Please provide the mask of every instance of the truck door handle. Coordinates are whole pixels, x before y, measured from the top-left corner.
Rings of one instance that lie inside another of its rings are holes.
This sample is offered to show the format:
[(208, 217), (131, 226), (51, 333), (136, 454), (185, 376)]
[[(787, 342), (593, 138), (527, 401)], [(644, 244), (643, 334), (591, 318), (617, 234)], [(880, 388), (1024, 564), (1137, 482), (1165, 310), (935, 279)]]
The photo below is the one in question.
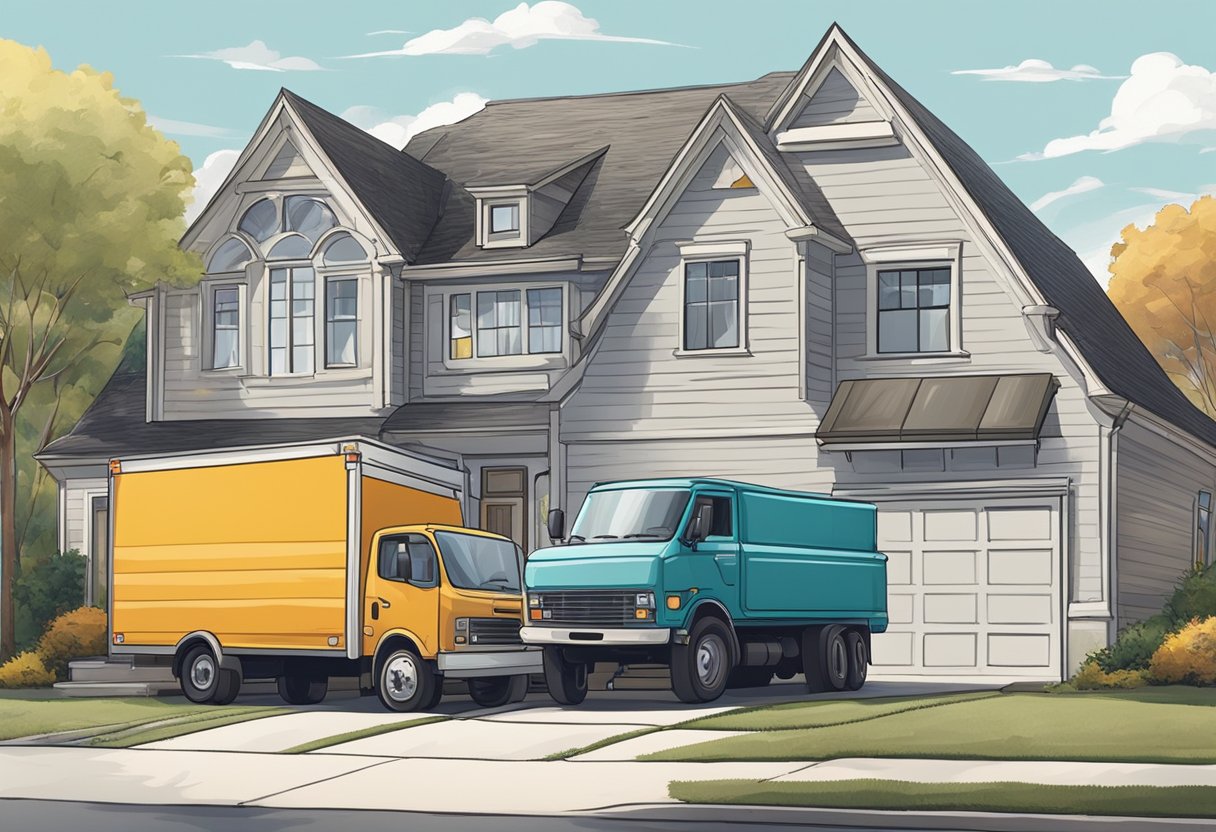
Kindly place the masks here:
[(390, 602), (382, 598), (378, 598), (379, 604), (385, 609), (389, 609), (391, 606)]

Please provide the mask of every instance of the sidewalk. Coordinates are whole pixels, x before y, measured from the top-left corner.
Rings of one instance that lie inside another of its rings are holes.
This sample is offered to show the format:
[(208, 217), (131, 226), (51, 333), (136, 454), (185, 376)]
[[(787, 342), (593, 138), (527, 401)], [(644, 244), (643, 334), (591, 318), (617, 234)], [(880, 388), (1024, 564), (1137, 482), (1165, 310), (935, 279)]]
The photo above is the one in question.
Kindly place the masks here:
[(228, 752), (29, 747), (0, 748), (0, 797), (144, 804), (246, 805), (285, 808), (369, 809), (504, 814), (566, 814), (634, 806), (671, 804), (666, 785), (673, 780), (745, 779), (786, 781), (879, 778), (929, 782), (1013, 781), (1056, 784), (1147, 785), (1216, 785), (1216, 766), (1143, 764), (857, 759), (822, 762), (722, 763), (646, 763), (602, 760), (528, 761), (382, 757), (324, 751), (298, 755)]

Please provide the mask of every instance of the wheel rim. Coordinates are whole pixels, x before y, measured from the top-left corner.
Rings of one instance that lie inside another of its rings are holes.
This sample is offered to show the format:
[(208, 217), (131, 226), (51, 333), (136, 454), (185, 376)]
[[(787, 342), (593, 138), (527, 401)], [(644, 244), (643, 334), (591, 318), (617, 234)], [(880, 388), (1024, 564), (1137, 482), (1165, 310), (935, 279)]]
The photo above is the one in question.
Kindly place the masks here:
[(726, 646), (723, 640), (714, 634), (705, 638), (698, 644), (696, 656), (696, 670), (699, 682), (705, 687), (711, 689), (717, 686), (724, 673), (726, 661)]
[(860, 640), (856, 645), (854, 651), (854, 662), (857, 669), (857, 673), (860, 678), (865, 678), (867, 670), (867, 660), (865, 646)]
[(841, 679), (847, 676), (848, 658), (846, 647), (842, 639), (837, 638), (833, 641), (831, 652), (831, 670), (836, 678)]
[(418, 669), (412, 658), (407, 655), (399, 655), (393, 657), (388, 663), (385, 670), (385, 684), (384, 688), (387, 694), (393, 701), (402, 702), (409, 701), (416, 694), (418, 687)]
[(190, 681), (198, 690), (208, 690), (214, 682), (216, 673), (213, 659), (207, 655), (202, 655), (194, 661), (190, 669)]

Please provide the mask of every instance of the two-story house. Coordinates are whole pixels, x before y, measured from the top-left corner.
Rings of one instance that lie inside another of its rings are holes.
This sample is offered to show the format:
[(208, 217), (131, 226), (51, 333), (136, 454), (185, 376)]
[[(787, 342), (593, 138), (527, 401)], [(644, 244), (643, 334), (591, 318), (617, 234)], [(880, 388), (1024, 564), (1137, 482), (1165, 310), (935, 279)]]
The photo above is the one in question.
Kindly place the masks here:
[(1212, 493), (1216, 490), (1216, 425), (1170, 383), (1072, 251), (1046, 229), (968, 146), (833, 26), (801, 69), (734, 84), (579, 97), (494, 102), (467, 120), (420, 134), (401, 153), (287, 90), (277, 98), (228, 178), (182, 240), (207, 266), (196, 287), (155, 289), (131, 298), (146, 310), (147, 367), (122, 367), (75, 429), (39, 455), (60, 483), (61, 547), (83, 550), (94, 562), (93, 592), (100, 598), (106, 581), (107, 460), (116, 457), (359, 435), (448, 456), (469, 473), (469, 521), (512, 536), (527, 548), (545, 544), (543, 517), (550, 506), (573, 510), (596, 481), (670, 475), (714, 475), (873, 500), (880, 506), (880, 545), (889, 556), (891, 630), (874, 641), (875, 674), (1058, 679), (1125, 624), (1154, 612), (1179, 575), (1197, 560), (1210, 562)]

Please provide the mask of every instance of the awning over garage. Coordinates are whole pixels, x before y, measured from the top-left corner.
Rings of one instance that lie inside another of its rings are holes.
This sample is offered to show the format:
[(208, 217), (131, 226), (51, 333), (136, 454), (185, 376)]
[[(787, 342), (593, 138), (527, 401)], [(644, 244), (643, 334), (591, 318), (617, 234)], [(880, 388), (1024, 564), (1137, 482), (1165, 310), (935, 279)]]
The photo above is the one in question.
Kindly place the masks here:
[(1050, 373), (1031, 374), (863, 379), (841, 381), (816, 435), (820, 445), (907, 442), (999, 442), (1037, 439), (1058, 383)]

